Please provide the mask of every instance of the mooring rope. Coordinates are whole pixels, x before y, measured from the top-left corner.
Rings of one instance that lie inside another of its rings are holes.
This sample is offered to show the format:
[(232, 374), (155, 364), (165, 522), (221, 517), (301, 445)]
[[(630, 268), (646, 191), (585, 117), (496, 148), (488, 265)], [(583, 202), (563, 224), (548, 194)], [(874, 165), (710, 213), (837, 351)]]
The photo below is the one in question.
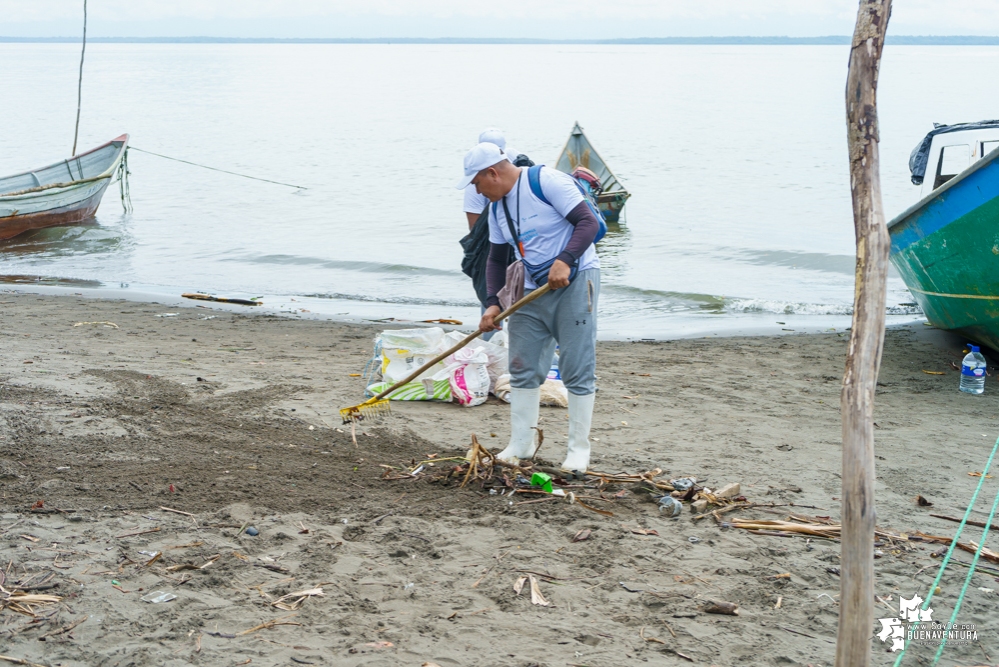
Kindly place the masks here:
[[(929, 608), (930, 603), (959, 540), (974, 506), (978, 495), (983, 485), (999, 446), (999, 437), (996, 442), (981, 474), (979, 481), (953, 539), (947, 551), (937, 574), (921, 607), (923, 611)], [(969, 568), (968, 576), (952, 616), (952, 623), (959, 609), (967, 587), (976, 565), (988, 531), (988, 527), (986, 527), (977, 550), (972, 564)], [(906, 638), (904, 645), (892, 667), (899, 667), (911, 640)], [(941, 645), (933, 664), (939, 660), (944, 645)], [(999, 493), (997, 493), (996, 502), (993, 506), (993, 514), (999, 501)], [(989, 524), (991, 524), (992, 516), (990, 515)]]
[(177, 158), (164, 155), (132, 146), (130, 146), (130, 150), (134, 150), (166, 159), (171, 160), (206, 169), (250, 179), (271, 183), (303, 190), (308, 189), (307, 187), (243, 174), (209, 166)]
[(127, 159), (129, 147), (126, 147), (120, 163), (117, 170), (117, 174), (120, 196), (123, 208), (127, 214), (133, 211), (130, 195), (130, 189), (128, 177), (130, 173), (128, 169)]
[(84, 64), (86, 41), (87, 17), (87, 0), (83, 1), (83, 33), (81, 55), (79, 70), (78, 85), (78, 104), (74, 134), (73, 146), (71, 155), (75, 156), (77, 147), (78, 133), (82, 101), (82, 79)]

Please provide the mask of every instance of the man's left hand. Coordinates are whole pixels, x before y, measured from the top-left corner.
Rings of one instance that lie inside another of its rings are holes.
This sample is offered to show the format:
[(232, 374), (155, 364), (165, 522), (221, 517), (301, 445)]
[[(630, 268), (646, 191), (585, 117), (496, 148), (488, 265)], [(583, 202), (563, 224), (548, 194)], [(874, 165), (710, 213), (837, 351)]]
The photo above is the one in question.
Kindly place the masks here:
[(556, 259), (550, 269), (548, 283), (552, 290), (555, 290), (566, 287), (570, 284), (569, 278), (571, 273), (571, 268), (568, 264), (561, 260)]

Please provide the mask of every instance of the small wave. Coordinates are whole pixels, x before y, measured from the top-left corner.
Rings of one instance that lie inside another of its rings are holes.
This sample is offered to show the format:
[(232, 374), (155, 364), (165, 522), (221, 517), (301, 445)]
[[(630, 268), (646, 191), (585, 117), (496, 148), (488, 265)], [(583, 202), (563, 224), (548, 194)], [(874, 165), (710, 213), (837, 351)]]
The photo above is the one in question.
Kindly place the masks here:
[(889, 305), (886, 309), (886, 313), (889, 315), (922, 315), (923, 311), (919, 305), (915, 303), (901, 303), (894, 305)]
[(477, 307), (481, 304), (477, 301), (438, 299), (430, 299), (410, 297), (396, 297), (376, 296), (336, 293), (314, 293), (301, 295), (309, 298), (343, 300), (377, 303), (384, 303), (408, 305), (426, 305), (460, 307)]
[(232, 262), (247, 262), (257, 264), (311, 266), (333, 269), (341, 269), (364, 272), (375, 273), (400, 274), (413, 273), (430, 276), (462, 276), (461, 270), (445, 270), (419, 266), (364, 261), (336, 260), (304, 256), (271, 254), (265, 255), (239, 255), (220, 258), (219, 261)]
[(702, 310), (722, 312), (728, 300), (724, 297), (705, 294), (646, 289), (627, 285), (618, 285), (608, 284), (601, 287), (602, 292), (629, 299), (635, 299), (646, 302), (655, 307), (660, 308), (665, 305), (685, 310)]
[(4, 274), (6, 275), (0, 275), (0, 283), (24, 285), (29, 284), (53, 286), (63, 286), (85, 288), (99, 288), (105, 286), (102, 282), (94, 280), (90, 280), (52, 276), (30, 275)]
[(839, 255), (824, 253), (800, 252), (781, 250), (757, 250), (721, 248), (737, 257), (742, 257), (747, 263), (766, 266), (776, 266), (789, 268), (819, 271), (849, 275), (855, 275), (856, 260), (853, 255)]
[(769, 313), (789, 315), (795, 314), (806, 315), (852, 315), (853, 311), (852, 305), (817, 304), (788, 302), (776, 300), (758, 299), (734, 299), (725, 305), (728, 312), (743, 313)]
[[(734, 299), (726, 305), (726, 311), (737, 313), (769, 313), (785, 315), (830, 315), (853, 316), (853, 305), (803, 303), (761, 299)], [(919, 315), (923, 312), (917, 304), (911, 302), (886, 306), (886, 315)]]

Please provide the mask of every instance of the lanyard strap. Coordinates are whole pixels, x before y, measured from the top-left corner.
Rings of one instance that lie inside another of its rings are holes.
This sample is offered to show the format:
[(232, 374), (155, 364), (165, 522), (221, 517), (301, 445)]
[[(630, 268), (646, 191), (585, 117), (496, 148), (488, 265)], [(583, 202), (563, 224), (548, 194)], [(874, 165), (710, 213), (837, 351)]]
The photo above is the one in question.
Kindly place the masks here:
[(517, 222), (515, 231), (505, 195), (502, 201), (508, 227), (515, 246), (519, 249), (522, 261), (525, 257), (524, 247), (520, 239), (519, 231), (520, 229), (520, 207), (521, 197), (519, 191), (521, 178), (519, 175), (516, 185), (518, 197), (517, 208)]

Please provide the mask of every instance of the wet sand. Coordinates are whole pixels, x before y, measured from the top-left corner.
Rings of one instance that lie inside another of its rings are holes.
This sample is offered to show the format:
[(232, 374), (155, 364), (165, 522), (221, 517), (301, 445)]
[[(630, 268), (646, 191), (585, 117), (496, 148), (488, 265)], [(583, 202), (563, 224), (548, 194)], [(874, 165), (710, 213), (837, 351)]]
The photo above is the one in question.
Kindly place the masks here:
[[(832, 664), (838, 609), (838, 543), (829, 540), (753, 535), (706, 520), (668, 519), (644, 496), (612, 485), (594, 505), (613, 513), (609, 517), (557, 500), (533, 502), (425, 480), (381, 480), (384, 464), (398, 467), (430, 457), (464, 456), (473, 433), (495, 452), (508, 437), (508, 406), (496, 400), (472, 409), (449, 404), (394, 404), (392, 418), (358, 429), (356, 447), (336, 411), (363, 398), (362, 370), (380, 326), (299, 320), (200, 308), (2, 291), (0, 298), (0, 559), (6, 588), (60, 596), (60, 602), (35, 608), (36, 618), (6, 608), (0, 614), (0, 653), (48, 665), (442, 665), (824, 665)], [(780, 520), (790, 512), (839, 519), (840, 451), (839, 390), (847, 337), (833, 334), (638, 343), (600, 342), (598, 352), (599, 391), (593, 429), (595, 470), (639, 472), (662, 467), (670, 477), (695, 476), (714, 488), (738, 481), (748, 501), (778, 505), (728, 515)], [(975, 398), (957, 392), (960, 340), (916, 324), (889, 330), (877, 399), (878, 525), (897, 532), (952, 535), (956, 525), (929, 514), (961, 515), (999, 430), (999, 390)], [(925, 595), (940, 562), (930, 556), (940, 545), (912, 542), (880, 546), (876, 567), (879, 616), (898, 616), (898, 596)], [(993, 574), (975, 576), (958, 620), (978, 624), (980, 642), (946, 649), (944, 663), (970, 665), (999, 660), (999, 619)], [(557, 465), (565, 451), (566, 411), (542, 408), (545, 443), (539, 457)], [(957, 566), (946, 574), (934, 602), (934, 620), (948, 619), (966, 570)], [(515, 595), (514, 582), (532, 572), (550, 606), (532, 605), (528, 589)], [(321, 587), (295, 611), (272, 606), (284, 594)], [(972, 518), (985, 520), (997, 482), (988, 479)], [(707, 603), (720, 600), (739, 604), (738, 617), (704, 613)], [(173, 593), (177, 599), (155, 605), (139, 599), (153, 590)], [(874, 638), (874, 665), (891, 664), (894, 657)], [(592, 531), (586, 541), (570, 541), (579, 530)], [(246, 631), (275, 619), (288, 624)], [(936, 650), (917, 647), (910, 661)], [(916, 506), (920, 493), (934, 506)], [(66, 633), (51, 633), (86, 618)]]

